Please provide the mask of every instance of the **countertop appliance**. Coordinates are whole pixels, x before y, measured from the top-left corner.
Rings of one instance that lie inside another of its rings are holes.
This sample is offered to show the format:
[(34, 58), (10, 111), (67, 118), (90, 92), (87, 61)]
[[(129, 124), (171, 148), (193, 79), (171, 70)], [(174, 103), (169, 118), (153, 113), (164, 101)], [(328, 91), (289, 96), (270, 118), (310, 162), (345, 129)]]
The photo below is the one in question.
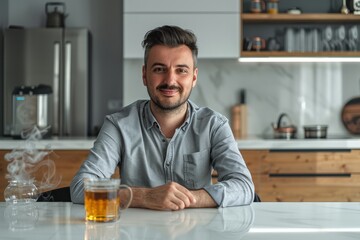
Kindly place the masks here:
[(22, 138), (24, 137), (23, 133), (25, 133), (30, 130), (35, 126), (40, 130), (46, 130), (45, 136), (51, 136), (51, 126), (49, 126), (51, 120), (52, 114), (52, 109), (48, 103), (49, 97), (52, 93), (51, 87), (46, 85), (39, 85), (37, 86), (20, 86), (15, 88), (13, 92), (13, 98), (12, 105), (13, 127), (11, 133), (12, 136), (18, 138)]
[(4, 31), (4, 77), (3, 100), (4, 106), (3, 127), (4, 135), (11, 135), (13, 119), (12, 112), (12, 92), (15, 87), (24, 85), (29, 86), (42, 84), (52, 87), (53, 93), (49, 98), (49, 105), (52, 106), (53, 114), (51, 123), (50, 123), (53, 135), (60, 136), (86, 136), (90, 135), (89, 109), (90, 103), (89, 95), (90, 75), (90, 35), (88, 29), (78, 28), (9, 28)]
[(281, 113), (277, 121), (277, 124), (273, 123), (272, 124), (274, 134), (274, 138), (277, 139), (291, 139), (296, 138), (297, 128), (296, 126), (292, 124), (292, 121), (289, 116), (285, 113)]

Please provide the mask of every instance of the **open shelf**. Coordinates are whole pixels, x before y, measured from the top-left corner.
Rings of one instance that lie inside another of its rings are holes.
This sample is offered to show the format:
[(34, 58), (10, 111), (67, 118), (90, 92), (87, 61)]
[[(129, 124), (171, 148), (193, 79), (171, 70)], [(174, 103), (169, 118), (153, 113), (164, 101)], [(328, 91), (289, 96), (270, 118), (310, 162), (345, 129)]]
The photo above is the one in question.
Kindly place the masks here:
[[(240, 58), (254, 59), (275, 58), (290, 59), (289, 61), (306, 58), (309, 60), (317, 58), (318, 61), (325, 60), (329, 58), (340, 61), (348, 61), (355, 60), (360, 61), (360, 37), (356, 43), (358, 48), (354, 48), (354, 43), (351, 47), (347, 44), (345, 49), (354, 51), (336, 51), (340, 48), (330, 48), (334, 51), (292, 52), (285, 51), (286, 41), (301, 36), (302, 41), (306, 41), (304, 44), (315, 44), (311, 41), (317, 41), (318, 45), (317, 50), (322, 50), (322, 38), (326, 29), (332, 29), (332, 42), (336, 33), (341, 27), (345, 28), (347, 36), (351, 28), (358, 26), (360, 22), (360, 15), (350, 13), (346, 14), (340, 13), (341, 1), (336, 6), (329, 2), (315, 5), (313, 0), (305, 0), (299, 1), (293, 0), (279, 2), (279, 13), (273, 14), (265, 13), (266, 9), (261, 13), (251, 13), (251, 0), (241, 0), (240, 26), (241, 38), (240, 44), (241, 48), (240, 53)], [(258, 52), (254, 51), (248, 51), (250, 45), (244, 46), (244, 42), (251, 41), (255, 38), (259, 38), (265, 41), (265, 46), (267, 46), (267, 41), (270, 39), (277, 41), (279, 51), (268, 51), (264, 49)], [(301, 14), (288, 14), (286, 10), (295, 6), (303, 10)], [(295, 44), (295, 39), (292, 45), (288, 44), (295, 47), (289, 48), (294, 50), (304, 49)], [(286, 34), (286, 30), (293, 28), (293, 33)], [(310, 31), (312, 29), (318, 29), (319, 33), (315, 34)], [(299, 35), (300, 29), (305, 30), (305, 35)], [(357, 27), (358, 35), (360, 35), (360, 27)], [(307, 45), (306, 49), (312, 49), (311, 45)], [(354, 37), (357, 33), (353, 33)], [(245, 37), (247, 41), (244, 41)]]
[(253, 51), (242, 51), (241, 56), (242, 57), (360, 57), (360, 53), (359, 51), (353, 52), (346, 51), (326, 52), (296, 52), (276, 51), (263, 51), (259, 52)]
[(360, 15), (344, 14), (332, 13), (306, 14), (290, 14), (284, 13), (274, 14), (258, 13), (260, 14), (250, 13), (241, 13), (241, 20), (245, 23), (262, 23), (262, 24), (274, 22), (309, 22), (313, 23), (320, 22), (318, 23), (325, 22), (360, 22)]

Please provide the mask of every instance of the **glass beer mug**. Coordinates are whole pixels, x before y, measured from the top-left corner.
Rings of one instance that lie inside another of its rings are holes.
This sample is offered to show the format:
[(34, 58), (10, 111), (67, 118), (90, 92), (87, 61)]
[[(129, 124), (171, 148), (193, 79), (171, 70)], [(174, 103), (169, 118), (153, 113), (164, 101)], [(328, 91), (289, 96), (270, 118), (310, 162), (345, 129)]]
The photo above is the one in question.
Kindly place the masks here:
[(84, 195), (85, 215), (86, 221), (99, 222), (112, 222), (117, 221), (120, 217), (120, 211), (128, 208), (132, 200), (132, 192), (131, 188), (126, 185), (120, 185), (120, 179), (84, 179), (84, 186), (85, 190)]

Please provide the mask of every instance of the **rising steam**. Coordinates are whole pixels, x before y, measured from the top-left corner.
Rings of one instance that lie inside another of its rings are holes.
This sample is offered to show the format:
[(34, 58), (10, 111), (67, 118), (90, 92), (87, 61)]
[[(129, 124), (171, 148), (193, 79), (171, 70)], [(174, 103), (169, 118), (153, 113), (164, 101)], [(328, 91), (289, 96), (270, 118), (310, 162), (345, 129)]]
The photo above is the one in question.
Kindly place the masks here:
[(23, 181), (33, 181), (37, 186), (40, 191), (56, 187), (61, 182), (61, 177), (56, 175), (56, 169), (54, 161), (50, 159), (50, 154), (53, 153), (49, 145), (45, 146), (45, 150), (40, 150), (36, 148), (36, 142), (42, 139), (42, 136), (46, 133), (48, 129), (39, 130), (36, 126), (30, 130), (22, 133), (22, 138), (26, 139), (23, 146), (16, 148), (9, 153), (5, 154), (5, 160), (9, 162), (7, 168), (8, 173), (6, 174), (6, 178), (10, 180)]

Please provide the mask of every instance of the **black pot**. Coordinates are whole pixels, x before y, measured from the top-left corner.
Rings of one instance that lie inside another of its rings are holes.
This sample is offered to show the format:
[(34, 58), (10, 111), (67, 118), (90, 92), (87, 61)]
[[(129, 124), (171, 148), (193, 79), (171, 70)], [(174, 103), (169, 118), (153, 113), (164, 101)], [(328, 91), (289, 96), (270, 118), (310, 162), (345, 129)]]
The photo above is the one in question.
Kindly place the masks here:
[(327, 136), (327, 130), (328, 126), (326, 125), (308, 125), (303, 127), (304, 129), (304, 134), (305, 138), (326, 138)]

